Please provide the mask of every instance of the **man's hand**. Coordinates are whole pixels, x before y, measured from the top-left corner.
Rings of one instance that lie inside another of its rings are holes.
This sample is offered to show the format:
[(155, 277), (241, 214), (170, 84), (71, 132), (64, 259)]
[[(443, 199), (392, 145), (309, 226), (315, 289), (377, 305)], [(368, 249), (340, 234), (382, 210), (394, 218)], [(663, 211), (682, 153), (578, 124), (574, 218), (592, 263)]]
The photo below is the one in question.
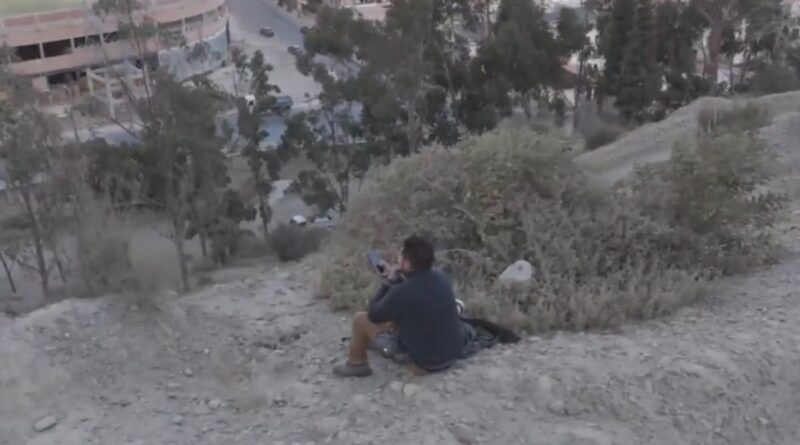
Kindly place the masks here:
[(381, 275), (383, 278), (389, 281), (393, 281), (397, 278), (399, 270), (399, 266), (396, 264), (390, 264), (385, 261), (381, 261), (380, 265)]

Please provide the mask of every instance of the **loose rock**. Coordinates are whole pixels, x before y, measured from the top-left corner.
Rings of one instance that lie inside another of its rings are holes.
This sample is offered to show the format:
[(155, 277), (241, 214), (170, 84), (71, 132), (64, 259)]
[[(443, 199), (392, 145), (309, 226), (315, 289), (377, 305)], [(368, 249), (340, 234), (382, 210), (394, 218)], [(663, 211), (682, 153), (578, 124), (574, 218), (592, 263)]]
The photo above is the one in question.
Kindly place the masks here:
[(418, 393), (420, 389), (420, 386), (415, 384), (410, 383), (405, 385), (404, 385), (402, 389), (403, 394), (407, 397), (412, 397)]
[(552, 400), (548, 403), (548, 408), (552, 413), (560, 415), (565, 415), (566, 413), (565, 403), (561, 400), (556, 399)]
[(403, 389), (403, 383), (398, 381), (394, 381), (390, 383), (389, 387), (392, 391), (396, 392), (401, 393)]
[(211, 409), (216, 410), (222, 407), (223, 403), (221, 400), (217, 399), (213, 399), (208, 402), (208, 405)]
[(58, 418), (54, 415), (49, 415), (38, 420), (34, 423), (33, 427), (36, 432), (43, 432), (48, 430), (54, 427), (58, 424)]
[(524, 283), (528, 282), (533, 278), (534, 272), (533, 266), (528, 262), (524, 260), (521, 260), (514, 263), (507, 268), (499, 275), (498, 280), (499, 282), (508, 284), (511, 283)]

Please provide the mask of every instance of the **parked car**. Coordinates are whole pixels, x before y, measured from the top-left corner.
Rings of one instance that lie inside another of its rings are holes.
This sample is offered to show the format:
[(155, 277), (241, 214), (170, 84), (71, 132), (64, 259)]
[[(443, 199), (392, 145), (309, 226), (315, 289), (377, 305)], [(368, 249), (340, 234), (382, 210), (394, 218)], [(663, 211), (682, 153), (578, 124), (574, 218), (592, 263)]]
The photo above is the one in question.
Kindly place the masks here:
[(298, 56), (302, 55), (303, 51), (298, 45), (292, 45), (288, 47), (288, 52), (294, 56)]
[(262, 27), (259, 32), (261, 36), (269, 38), (274, 37), (274, 32), (271, 28), (267, 27)]
[(289, 111), (293, 105), (293, 99), (289, 96), (276, 96), (275, 101), (270, 107), (270, 111), (277, 113), (284, 113)]
[(289, 224), (298, 226), (303, 227), (311, 226), (328, 229), (332, 229), (336, 226), (336, 222), (331, 218), (327, 216), (318, 216), (310, 220), (302, 215), (295, 215), (289, 220)]
[(313, 27), (307, 26), (301, 26), (300, 31), (303, 34), (305, 34), (312, 29), (313, 29)]

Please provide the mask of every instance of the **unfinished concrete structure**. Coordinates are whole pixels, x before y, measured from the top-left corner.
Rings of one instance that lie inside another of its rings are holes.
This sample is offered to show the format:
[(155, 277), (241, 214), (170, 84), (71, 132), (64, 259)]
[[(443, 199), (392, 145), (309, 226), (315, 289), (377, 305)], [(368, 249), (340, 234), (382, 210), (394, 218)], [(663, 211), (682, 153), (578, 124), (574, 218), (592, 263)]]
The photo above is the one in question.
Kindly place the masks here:
[[(48, 91), (62, 85), (68, 85), (88, 92), (87, 72), (128, 59), (136, 64), (141, 64), (138, 53), (130, 42), (120, 38), (118, 21), (112, 17), (99, 18), (91, 8), (92, 0), (83, 0), (81, 6), (59, 10), (46, 10), (28, 14), (0, 17), (0, 44), (4, 43), (15, 50), (18, 60), (12, 67), (15, 72), (31, 77), (38, 91)], [(182, 43), (188, 45), (204, 41), (224, 41), (224, 46), (217, 43), (212, 47), (227, 49), (227, 9), (226, 0), (138, 0), (144, 9), (135, 16), (137, 20), (146, 16), (156, 24), (156, 35), (146, 43), (147, 57), (159, 62), (163, 53), (173, 51)]]

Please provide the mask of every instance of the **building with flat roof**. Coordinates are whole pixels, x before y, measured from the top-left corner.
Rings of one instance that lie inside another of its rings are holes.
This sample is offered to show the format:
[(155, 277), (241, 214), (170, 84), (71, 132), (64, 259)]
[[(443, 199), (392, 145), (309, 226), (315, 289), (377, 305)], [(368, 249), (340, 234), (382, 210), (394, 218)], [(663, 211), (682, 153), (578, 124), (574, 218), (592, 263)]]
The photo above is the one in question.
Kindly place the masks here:
[(141, 61), (131, 42), (121, 39), (116, 19), (109, 17), (100, 18), (93, 12), (91, 0), (0, 0), (0, 44), (6, 44), (15, 51), (18, 60), (11, 66), (14, 72), (31, 77), (37, 90), (46, 92), (63, 85), (88, 92), (87, 71), (124, 61), (140, 65), (145, 62), (159, 64), (173, 70), (187, 70), (186, 62), (175, 59), (181, 46), (208, 41), (212, 57), (221, 60), (226, 55), (228, 40), (227, 0), (137, 0), (143, 7), (138, 19), (145, 16), (156, 24), (157, 34), (145, 44), (148, 60)]

